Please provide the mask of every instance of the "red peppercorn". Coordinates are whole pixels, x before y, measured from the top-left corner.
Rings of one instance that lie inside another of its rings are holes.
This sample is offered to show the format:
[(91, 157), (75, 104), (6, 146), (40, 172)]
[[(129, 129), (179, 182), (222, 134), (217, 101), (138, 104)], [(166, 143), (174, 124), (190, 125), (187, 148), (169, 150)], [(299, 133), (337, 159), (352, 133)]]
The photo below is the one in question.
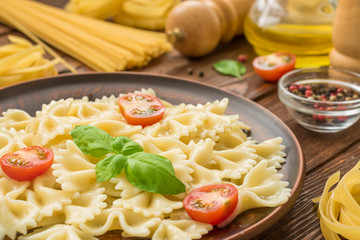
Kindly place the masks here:
[(325, 120), (325, 116), (323, 115), (318, 115), (318, 119), (320, 122), (324, 122)]
[(346, 107), (344, 106), (339, 106), (338, 105), (337, 110), (346, 110)]
[(336, 119), (341, 122), (342, 122), (348, 119), (350, 117), (346, 116), (337, 116)]
[(240, 62), (246, 62), (247, 60), (247, 55), (243, 54), (241, 54), (237, 56), (237, 60)]
[(340, 87), (338, 87), (336, 91), (338, 93), (343, 92), (343, 89)]
[(306, 90), (305, 93), (305, 97), (308, 98), (311, 96), (312, 96), (313, 93), (312, 90)]
[(299, 88), (295, 85), (291, 85), (289, 88), (290, 92), (294, 92), (293, 91), (298, 89)]

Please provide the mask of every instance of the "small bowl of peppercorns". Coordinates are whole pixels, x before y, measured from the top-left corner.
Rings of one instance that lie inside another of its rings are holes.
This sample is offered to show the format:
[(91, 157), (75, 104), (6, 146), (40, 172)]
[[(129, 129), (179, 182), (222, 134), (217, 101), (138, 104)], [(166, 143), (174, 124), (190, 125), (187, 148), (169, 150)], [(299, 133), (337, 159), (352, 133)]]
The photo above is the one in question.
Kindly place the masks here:
[(360, 117), (360, 74), (346, 70), (330, 68), (315, 68), (313, 69), (300, 69), (289, 72), (281, 77), (278, 83), (278, 92), (279, 98), (286, 106), (289, 112), (299, 124), (308, 129), (317, 132), (329, 133), (342, 131), (357, 122)]

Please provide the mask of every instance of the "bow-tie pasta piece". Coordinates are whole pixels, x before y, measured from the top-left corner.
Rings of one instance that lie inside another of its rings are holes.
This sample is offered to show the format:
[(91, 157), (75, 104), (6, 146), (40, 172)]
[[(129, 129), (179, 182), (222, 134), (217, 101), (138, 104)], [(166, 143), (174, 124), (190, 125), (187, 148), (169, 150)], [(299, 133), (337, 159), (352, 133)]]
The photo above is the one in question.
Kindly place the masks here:
[(66, 141), (66, 149), (60, 149), (55, 156), (54, 160), (53, 169), (54, 169), (53, 174), (57, 177), (57, 181), (61, 186), (63, 190), (70, 191), (86, 191), (93, 188), (97, 185), (96, 181), (95, 168), (95, 164), (90, 161), (86, 157), (75, 144), (73, 141)]
[(51, 170), (48, 170), (45, 174), (41, 175), (34, 179), (32, 185), (33, 193), (28, 201), (32, 203), (38, 207), (39, 213), (36, 219), (39, 223), (43, 218), (47, 217), (47, 221), (51, 220), (48, 218), (55, 217), (53, 212), (63, 211), (66, 206), (70, 205), (73, 199), (79, 198), (79, 193), (63, 191), (60, 187), (56, 182)]
[(128, 210), (121, 208), (107, 208), (102, 211), (100, 215), (96, 216), (93, 220), (87, 222), (79, 225), (82, 230), (86, 232), (96, 236), (104, 234), (111, 230), (122, 230), (122, 236), (148, 237), (151, 235), (152, 229), (157, 226), (161, 221), (161, 219), (157, 217), (146, 217), (141, 214)]
[(213, 229), (212, 225), (204, 223), (197, 222), (192, 220), (163, 220), (153, 235), (152, 239), (166, 239), (170, 240), (183, 239), (199, 239), (202, 235), (206, 234)]
[(277, 137), (277, 138), (266, 140), (258, 144), (254, 144), (253, 148), (255, 149), (261, 160), (265, 158), (268, 162), (269, 166), (274, 166), (277, 168), (281, 168), (281, 164), (285, 162), (285, 161), (284, 157), (287, 155), (282, 151), (285, 149), (285, 146), (280, 144), (282, 143), (282, 137)]
[(204, 167), (209, 169), (222, 171), (221, 178), (240, 179), (242, 175), (246, 174), (257, 162), (256, 159), (257, 157), (254, 150), (249, 148), (227, 149), (229, 150), (216, 151), (214, 150), (215, 142), (209, 139), (204, 140), (206, 141), (201, 141), (196, 144), (192, 141), (189, 145), (193, 150), (190, 155), (190, 160)]
[(17, 131), (14, 128), (10, 129), (0, 128), (0, 157), (8, 153), (17, 151), (18, 150), (27, 146), (31, 146), (32, 144), (33, 137), (34, 137), (32, 133), (28, 133), (23, 130)]
[(118, 207), (126, 209), (131, 210), (136, 213), (139, 213), (146, 217), (154, 216), (155, 217), (160, 217), (167, 214), (172, 212), (175, 209), (179, 209), (183, 206), (181, 201), (174, 201), (167, 198), (161, 194), (146, 192), (142, 192), (132, 197), (126, 199), (122, 198), (117, 200), (113, 203), (114, 207)]
[(239, 214), (251, 208), (264, 207), (273, 207), (278, 206), (286, 202), (291, 192), (291, 189), (287, 188), (289, 182), (281, 181), (282, 175), (277, 172), (274, 166), (267, 167), (267, 161), (264, 160), (260, 162), (252, 169), (249, 172), (245, 177), (242, 185), (238, 186), (239, 196), (239, 203), (235, 211), (238, 215)]
[(187, 137), (191, 134), (194, 134), (197, 130), (203, 123), (206, 116), (200, 112), (196, 113), (182, 113), (178, 115), (171, 116), (166, 111), (166, 118), (161, 121), (150, 128), (145, 129), (145, 133), (147, 136), (158, 137), (168, 137), (176, 139)]
[(155, 154), (161, 154), (162, 152), (169, 151), (173, 149), (179, 149), (186, 154), (190, 152), (191, 148), (186, 144), (185, 144), (177, 139), (173, 138), (163, 137), (150, 137), (146, 136), (136, 135), (135, 137), (134, 135), (134, 140), (140, 143), (143, 147), (145, 152), (147, 152)]
[(66, 217), (65, 224), (80, 224), (85, 222), (88, 220), (92, 220), (95, 216), (100, 214), (101, 212), (107, 205), (105, 201), (107, 197), (104, 193), (105, 189), (103, 188), (95, 188), (85, 192), (81, 192), (79, 197), (73, 200), (71, 205), (65, 206), (64, 212)]
[(67, 114), (72, 104), (73, 99), (66, 99), (68, 100), (53, 101), (48, 105), (43, 105), (42, 110), (36, 112), (36, 116), (34, 121), (28, 126), (27, 131), (33, 132), (35, 136), (33, 142), (34, 145), (44, 146), (48, 144), (53, 145), (49, 142), (58, 137), (57, 142), (63, 139), (70, 139), (69, 133), (78, 122), (79, 124), (79, 119), (75, 117), (67, 116)]
[[(173, 165), (175, 173), (175, 174), (179, 180), (180, 179), (185, 185), (187, 190), (188, 189), (190, 188), (190, 184), (193, 179), (191, 175), (194, 171), (189, 165), (188, 167), (188, 156), (180, 149), (174, 149), (172, 150), (171, 150), (160, 153), (160, 155), (165, 157), (171, 161)], [(175, 197), (178, 197), (182, 199), (184, 198), (183, 194), (177, 194), (179, 195), (175, 195)]]
[(229, 127), (225, 128), (225, 130), (223, 133), (219, 133), (219, 140), (215, 142), (214, 150), (221, 150), (237, 148), (237, 146), (238, 146), (249, 141), (249, 140), (244, 131), (245, 130), (249, 130), (250, 128), (246, 125), (239, 121), (232, 123)]
[(3, 117), (0, 117), (0, 128), (4, 128), (9, 129), (13, 128), (18, 131), (21, 130), (25, 130), (26, 126), (34, 119), (28, 113), (22, 110), (16, 109), (10, 109), (5, 112), (3, 112)]
[(114, 183), (115, 185), (114, 190), (111, 191), (115, 193), (118, 192), (117, 196), (118, 195), (122, 198), (129, 198), (134, 196), (140, 193), (142, 191), (131, 184), (129, 182), (126, 177), (124, 171), (117, 176), (111, 179), (110, 178), (110, 183)]
[(130, 137), (135, 134), (142, 130), (142, 127), (139, 125), (133, 126), (128, 124), (123, 121), (121, 121), (114, 119), (108, 120), (102, 119), (100, 120), (91, 122), (89, 125), (99, 128), (103, 130), (112, 136), (126, 136)]
[(31, 233), (27, 235), (21, 236), (20, 235), (19, 240), (49, 240), (47, 239), (56, 240), (84, 240), (82, 239), (91, 240), (95, 240), (99, 239), (91, 235), (87, 234), (75, 227), (71, 225), (58, 224), (53, 226), (45, 228), (36, 229)]
[(36, 218), (39, 214), (39, 210), (37, 206), (30, 201), (28, 201), (30, 193), (28, 189), (31, 183), (28, 181), (20, 182), (10, 179), (6, 177), (0, 177), (0, 239), (2, 239), (6, 236), (10, 237), (11, 239), (15, 239), (17, 232), (22, 234), (26, 234), (28, 228), (36, 227)]
[[(78, 118), (83, 121), (95, 119), (111, 119), (113, 118), (119, 120), (121, 119), (121, 115), (119, 115), (119, 112), (118, 107), (113, 101), (109, 101), (109, 103), (100, 101), (94, 101), (96, 102), (89, 101), (87, 97), (84, 98), (80, 100), (74, 100), (67, 114), (68, 116), (72, 116)], [(105, 98), (104, 101), (106, 101)]]

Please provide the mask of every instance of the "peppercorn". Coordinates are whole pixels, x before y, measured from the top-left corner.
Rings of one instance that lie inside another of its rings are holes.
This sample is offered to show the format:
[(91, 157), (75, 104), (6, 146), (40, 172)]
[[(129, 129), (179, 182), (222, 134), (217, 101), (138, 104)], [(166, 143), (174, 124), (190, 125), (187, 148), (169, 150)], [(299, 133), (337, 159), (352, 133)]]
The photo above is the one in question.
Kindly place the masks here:
[(331, 101), (336, 101), (337, 99), (338, 98), (334, 95), (331, 95), (329, 99)]
[(310, 91), (309, 89), (304, 92), (306, 93), (304, 93), (306, 98), (307, 98), (311, 97), (313, 93), (311, 89)]
[(204, 72), (203, 71), (199, 71), (199, 77), (204, 77)]
[[(307, 81), (310, 83), (306, 83), (303, 80), (302, 84), (298, 83), (294, 83), (288, 86), (287, 85), (287, 90), (296, 96), (301, 97), (310, 101), (300, 101), (305, 105), (309, 107), (313, 107), (315, 111), (321, 114), (310, 114), (302, 112), (296, 112), (304, 117), (304, 122), (307, 122), (309, 124), (315, 124), (327, 126), (331, 127), (338, 124), (345, 124), (351, 116), (342, 115), (341, 111), (346, 110), (347, 107), (341, 104), (335, 102), (347, 101), (351, 101), (359, 98), (360, 92), (354, 89), (348, 87), (344, 85), (338, 86), (334, 84), (330, 83), (316, 83), (312, 81)], [(312, 102), (314, 101), (320, 101), (318, 102)]]
[(351, 89), (349, 89), (328, 84), (320, 84), (292, 84), (287, 87), (288, 91), (298, 96), (303, 97), (310, 100), (327, 101), (349, 101), (355, 99), (360, 96)]
[(189, 67), (187, 69), (187, 73), (190, 75), (194, 74), (193, 73), (193, 69)]

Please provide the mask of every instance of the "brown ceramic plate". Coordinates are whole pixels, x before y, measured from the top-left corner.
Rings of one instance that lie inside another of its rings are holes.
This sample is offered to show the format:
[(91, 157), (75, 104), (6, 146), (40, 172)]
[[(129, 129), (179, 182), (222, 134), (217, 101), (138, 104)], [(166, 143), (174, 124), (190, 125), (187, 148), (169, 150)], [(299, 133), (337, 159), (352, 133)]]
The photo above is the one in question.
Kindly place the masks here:
[[(255, 103), (242, 97), (211, 86), (183, 79), (173, 77), (129, 72), (122, 73), (104, 73), (86, 74), (66, 75), (32, 81), (0, 89), (0, 111), (2, 112), (10, 108), (17, 108), (25, 110), (33, 116), (36, 110), (40, 110), (43, 103), (48, 103), (52, 100), (72, 97), (77, 98), (88, 96), (92, 99), (106, 95), (124, 93), (145, 88), (153, 88), (159, 97), (174, 104), (184, 103), (204, 103), (226, 97), (230, 99), (227, 114), (239, 114), (240, 120), (252, 127), (251, 134), (258, 142), (274, 137), (281, 136), (287, 152), (286, 162), (280, 171), (284, 176), (284, 180), (288, 181), (292, 192), (288, 202), (276, 208), (264, 208), (251, 210), (239, 216), (229, 225), (221, 229), (216, 228), (202, 238), (212, 240), (249, 239), (261, 233), (284, 216), (294, 204), (300, 192), (304, 180), (305, 166), (302, 151), (298, 142), (294, 135), (282, 121), (266, 109)], [(109, 232), (100, 239), (121, 239), (119, 232)]]

